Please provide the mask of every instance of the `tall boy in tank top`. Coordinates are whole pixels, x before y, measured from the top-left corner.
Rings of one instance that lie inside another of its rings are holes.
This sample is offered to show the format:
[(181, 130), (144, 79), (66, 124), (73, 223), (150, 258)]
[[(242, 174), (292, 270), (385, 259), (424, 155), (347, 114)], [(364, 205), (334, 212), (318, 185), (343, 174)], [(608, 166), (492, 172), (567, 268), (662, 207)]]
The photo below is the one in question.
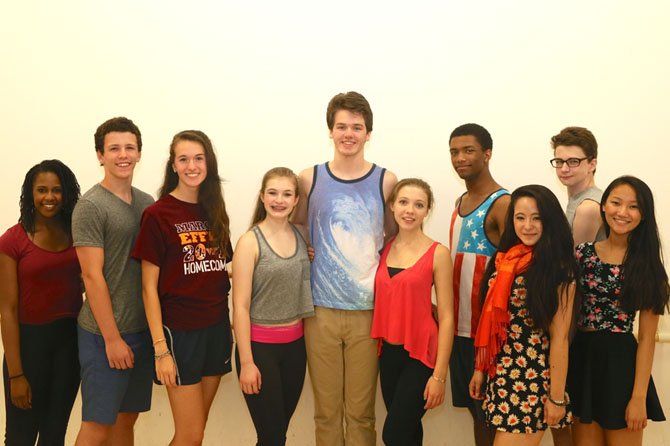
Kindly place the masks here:
[(311, 241), (315, 254), (311, 269), (311, 279), (315, 316), (306, 319), (304, 328), (309, 370), (315, 401), (315, 432), (317, 445), (375, 446), (376, 442), (375, 423), (375, 401), (377, 377), (377, 342), (370, 337), (373, 308), (373, 283), (385, 237), (398, 231), (391, 214), (386, 211), (385, 201), (397, 181), (395, 174), (365, 160), (364, 149), (372, 130), (372, 112), (368, 102), (359, 92), (340, 93), (332, 98), (327, 109), (327, 123), (335, 151), (332, 161), (303, 170), (299, 175), (301, 196), (294, 218), (296, 224), (308, 225)]
[(588, 129), (581, 127), (567, 127), (551, 138), (551, 144), (555, 157), (549, 161), (555, 169), (556, 174), (561, 183), (567, 187), (568, 197), (568, 203), (566, 209), (566, 216), (572, 229), (575, 246), (587, 241), (602, 240), (606, 237), (600, 214), (600, 202), (603, 191), (595, 186), (594, 176), (597, 165), (597, 142), (594, 136)]
[(495, 432), (486, 426), (480, 401), (470, 399), (468, 387), (474, 371), (474, 339), (481, 310), (479, 299), (480, 283), (488, 260), (494, 254), (504, 229), (505, 217), (510, 201), (509, 192), (494, 181), (488, 166), (492, 155), (492, 139), (488, 131), (480, 125), (471, 123), (459, 126), (451, 133), (449, 142), (452, 165), (459, 177), (465, 181), (467, 191), (458, 199), (451, 219), (449, 247), (454, 267), (454, 311), (456, 330), (449, 369), (453, 406), (467, 408), (473, 417), (475, 442), (477, 446), (492, 446)]
[(109, 120), (99, 126), (95, 134), (95, 147), (98, 160), (104, 171), (104, 178), (83, 195), (74, 209), (72, 220), (73, 241), (81, 267), (87, 297), (78, 318), (79, 355), (81, 368), (82, 422), (76, 442), (78, 446), (110, 444), (133, 444), (133, 428), (139, 412), (149, 411), (151, 401), (153, 368), (153, 352), (142, 301), (140, 264), (129, 256), (137, 235), (142, 211), (154, 201), (152, 197), (132, 186), (134, 168), (140, 160), (142, 143), (140, 131), (132, 121), (119, 116)]

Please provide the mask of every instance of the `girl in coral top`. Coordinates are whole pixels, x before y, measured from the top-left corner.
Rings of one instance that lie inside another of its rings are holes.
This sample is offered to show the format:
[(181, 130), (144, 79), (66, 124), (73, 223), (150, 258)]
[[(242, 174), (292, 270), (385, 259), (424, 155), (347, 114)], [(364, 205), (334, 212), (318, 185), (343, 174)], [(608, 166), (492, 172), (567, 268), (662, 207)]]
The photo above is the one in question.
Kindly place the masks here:
[[(375, 280), (375, 305), (371, 336), (380, 340), (379, 355), (380, 377), (382, 394), (388, 412), (383, 431), (383, 440), (386, 445), (421, 444), (423, 435), (421, 420), (426, 410), (439, 406), (444, 400), (446, 378), (454, 331), (452, 277), (452, 263), (448, 249), (423, 233), (423, 222), (433, 205), (433, 196), (430, 186), (422, 180), (411, 178), (398, 182), (387, 200), (399, 229), (397, 236), (389, 241), (382, 253)], [(433, 317), (431, 295), (434, 286), (437, 305), (437, 320)]]

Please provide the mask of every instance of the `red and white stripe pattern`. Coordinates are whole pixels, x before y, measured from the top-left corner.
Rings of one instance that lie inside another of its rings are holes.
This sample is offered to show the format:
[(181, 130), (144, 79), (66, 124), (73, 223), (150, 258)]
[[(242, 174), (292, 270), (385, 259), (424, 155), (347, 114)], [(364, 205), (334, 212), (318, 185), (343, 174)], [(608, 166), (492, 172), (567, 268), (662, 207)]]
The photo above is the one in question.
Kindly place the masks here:
[(489, 210), (494, 201), (502, 195), (509, 193), (505, 190), (501, 189), (493, 193), (476, 208), (466, 216), (461, 216), (459, 212), (460, 201), (452, 215), (450, 229), (450, 249), (454, 266), (454, 278), (453, 283), (454, 295), (456, 336), (474, 338), (481, 311), (480, 307), (479, 294), (481, 282), (488, 260), (495, 253), (496, 248), (489, 240), (486, 234), (484, 223)]

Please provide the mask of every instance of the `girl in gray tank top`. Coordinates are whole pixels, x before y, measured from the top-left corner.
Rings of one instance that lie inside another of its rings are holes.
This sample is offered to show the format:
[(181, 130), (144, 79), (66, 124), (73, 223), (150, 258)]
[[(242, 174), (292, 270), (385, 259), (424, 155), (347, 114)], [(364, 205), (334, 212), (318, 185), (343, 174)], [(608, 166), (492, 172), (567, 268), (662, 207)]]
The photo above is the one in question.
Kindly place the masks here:
[(297, 228), (290, 223), (289, 218), (298, 202), (299, 196), (297, 176), (288, 168), (275, 168), (265, 173), (250, 230), (239, 239), (233, 259), (235, 285), (233, 291), (233, 314), (236, 343), (236, 366), (240, 384), (257, 433), (259, 444), (284, 444), (288, 426), (301, 394), (306, 368), (306, 358), (302, 319), (314, 315), (310, 283), (310, 265), (305, 240)]

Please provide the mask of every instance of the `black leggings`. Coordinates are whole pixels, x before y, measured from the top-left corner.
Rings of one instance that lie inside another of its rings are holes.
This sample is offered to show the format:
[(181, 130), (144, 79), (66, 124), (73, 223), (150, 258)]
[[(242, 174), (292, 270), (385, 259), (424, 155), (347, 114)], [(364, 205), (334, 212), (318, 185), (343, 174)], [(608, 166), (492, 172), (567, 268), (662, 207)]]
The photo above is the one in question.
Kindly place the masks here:
[(5, 442), (6, 446), (33, 446), (39, 434), (38, 446), (63, 445), (70, 414), (76, 397), (80, 381), (76, 321), (73, 317), (42, 325), (20, 324), (20, 348), (23, 372), (31, 387), (32, 395), (32, 409), (26, 410), (19, 409), (11, 403), (7, 364), (3, 359), (3, 377), (5, 392), (6, 425)]
[(432, 374), (433, 370), (417, 360), (410, 357), (403, 345), (394, 345), (383, 342), (379, 363), (380, 369), (380, 381), (382, 394), (387, 410), (387, 416), (384, 424), (382, 438), (385, 445), (412, 446), (422, 444), (423, 432), (421, 420), (426, 411), (424, 408), (425, 402), (423, 395), (427, 381)]
[[(262, 388), (259, 394), (243, 394), (256, 430), (258, 446), (283, 446), (286, 441), (286, 434), (290, 420), (297, 406), (304, 383), (306, 368), (306, 355), (304, 337), (290, 343), (282, 344), (274, 344), (255, 342), (250, 342), (254, 361), (261, 374), (262, 380)], [(236, 359), (236, 369), (239, 378), (240, 368), (239, 353), (236, 346), (235, 355)]]

